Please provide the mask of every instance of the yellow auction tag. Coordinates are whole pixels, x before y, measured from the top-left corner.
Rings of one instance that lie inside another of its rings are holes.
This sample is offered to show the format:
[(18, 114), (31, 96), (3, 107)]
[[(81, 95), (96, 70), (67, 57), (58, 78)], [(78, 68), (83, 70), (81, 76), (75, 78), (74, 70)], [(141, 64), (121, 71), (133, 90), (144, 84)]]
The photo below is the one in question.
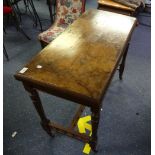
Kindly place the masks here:
[[(89, 137), (90, 136), (92, 135), (92, 125), (87, 122), (91, 121), (91, 116), (89, 115), (84, 117), (83, 117), (79, 119), (77, 124), (78, 126), (79, 132), (82, 133), (86, 133), (86, 129), (90, 131)], [(88, 154), (90, 153), (91, 149), (91, 148), (88, 143), (86, 143), (83, 150), (83, 153)]]
[(91, 149), (91, 148), (88, 143), (86, 144), (85, 145), (85, 146), (83, 150), (83, 153), (88, 154), (90, 153)]

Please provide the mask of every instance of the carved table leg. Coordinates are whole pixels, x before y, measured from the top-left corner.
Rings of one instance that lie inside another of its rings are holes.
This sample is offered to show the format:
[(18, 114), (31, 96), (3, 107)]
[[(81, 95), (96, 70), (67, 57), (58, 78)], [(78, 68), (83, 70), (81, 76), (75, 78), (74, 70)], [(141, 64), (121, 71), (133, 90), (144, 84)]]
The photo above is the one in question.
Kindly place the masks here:
[(23, 84), (25, 89), (27, 89), (25, 90), (29, 92), (31, 100), (32, 100), (33, 104), (35, 107), (35, 108), (37, 111), (41, 119), (41, 124), (44, 130), (51, 136), (53, 136), (51, 129), (49, 125), (50, 120), (48, 120), (45, 114), (40, 98), (38, 93), (36, 89), (24, 83)]
[(122, 80), (123, 73), (124, 71), (126, 58), (129, 46), (129, 42), (126, 48), (123, 56), (122, 61), (120, 65), (119, 72), (119, 79)]
[(100, 108), (99, 107), (96, 109), (92, 107), (91, 109), (92, 115), (90, 116), (92, 116), (91, 120), (92, 124), (92, 135), (91, 139), (90, 144), (91, 147), (94, 152), (97, 152), (96, 145), (97, 147), (97, 138), (98, 140), (97, 136), (97, 132), (99, 123), (100, 113), (100, 109), (99, 111)]

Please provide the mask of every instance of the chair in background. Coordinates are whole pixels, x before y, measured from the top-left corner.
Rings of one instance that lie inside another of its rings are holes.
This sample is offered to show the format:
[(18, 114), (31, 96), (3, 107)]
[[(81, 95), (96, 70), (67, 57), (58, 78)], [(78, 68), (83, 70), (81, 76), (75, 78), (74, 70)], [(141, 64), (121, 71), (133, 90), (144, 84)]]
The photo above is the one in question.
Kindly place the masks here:
[[(11, 16), (14, 20), (14, 21), (17, 31), (19, 31), (29, 40), (30, 40), (29, 36), (25, 33), (23, 29), (21, 28), (19, 20), (16, 13), (16, 8), (15, 10), (14, 6), (8, 5), (10, 6), (3, 6), (3, 17), (7, 17), (7, 18)], [(4, 24), (3, 22), (3, 27), (5, 27)]]
[[(14, 6), (8, 5), (10, 4), (5, 4), (3, 7), (3, 17), (9, 19), (10, 15), (14, 20), (14, 23), (16, 27), (17, 31), (19, 31), (29, 40), (30, 40), (29, 36), (25, 33), (21, 27), (19, 22), (19, 18), (18, 18), (16, 13), (15, 10)], [(9, 61), (9, 57), (6, 50), (4, 43), (3, 44), (3, 52), (7, 60), (8, 61)], [(6, 33), (5, 26), (3, 22), (3, 30), (6, 35)]]
[(81, 15), (85, 10), (85, 1), (87, 0), (57, 0), (56, 3), (56, 19), (53, 25), (47, 30), (39, 34), (38, 38), (41, 44), (42, 48), (49, 44), (52, 41), (64, 31), (68, 26), (69, 25)]
[[(16, 15), (18, 18), (20, 23), (22, 20), (21, 16), (24, 15), (29, 14), (30, 16), (31, 17), (32, 17), (34, 22), (34, 26), (37, 27), (38, 25), (40, 26), (40, 30), (43, 31), (42, 26), (42, 24), (39, 16), (34, 5), (33, 0), (3, 0), (3, 2), (6, 2), (4, 3), (8, 5), (6, 6), (10, 5), (8, 6), (14, 7), (15, 13), (16, 11)], [(18, 3), (22, 3), (22, 1), (25, 7), (25, 12), (23, 13), (20, 9), (20, 4)]]
[[(27, 11), (28, 10), (30, 14), (34, 17), (34, 24), (37, 28), (38, 23), (39, 24), (41, 32), (43, 31), (42, 26), (42, 24), (39, 16), (34, 5), (33, 0), (23, 0), (26, 8), (26, 13)], [(32, 9), (32, 13), (31, 11)]]

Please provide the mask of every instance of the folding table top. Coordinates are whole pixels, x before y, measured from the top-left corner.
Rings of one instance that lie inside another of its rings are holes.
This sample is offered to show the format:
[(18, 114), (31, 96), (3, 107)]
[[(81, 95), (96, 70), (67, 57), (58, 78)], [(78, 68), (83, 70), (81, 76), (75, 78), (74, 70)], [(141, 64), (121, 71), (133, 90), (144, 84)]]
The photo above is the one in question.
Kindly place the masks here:
[(20, 71), (15, 75), (16, 79), (30, 84), (38, 86), (37, 88), (43, 88), (41, 89), (52, 93), (57, 92), (58, 97), (60, 92), (60, 94), (65, 94), (62, 96), (73, 96), (73, 98), (82, 98), (89, 99), (83, 101), (90, 101), (94, 103), (100, 102), (107, 87), (112, 77), (126, 46), (127, 46), (129, 40), (132, 32), (136, 24), (136, 20), (135, 18), (110, 12), (92, 9), (87, 11), (71, 25), (59, 36), (51, 43), (39, 53)]

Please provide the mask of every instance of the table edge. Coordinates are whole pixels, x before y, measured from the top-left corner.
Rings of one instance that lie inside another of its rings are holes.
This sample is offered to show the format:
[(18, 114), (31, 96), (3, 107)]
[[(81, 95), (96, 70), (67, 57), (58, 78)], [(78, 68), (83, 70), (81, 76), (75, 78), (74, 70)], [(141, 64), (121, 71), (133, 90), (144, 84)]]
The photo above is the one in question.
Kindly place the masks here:
[(33, 80), (35, 79), (28, 78), (25, 76), (18, 73), (17, 72), (14, 76), (16, 80), (20, 81), (24, 84), (31, 86), (33, 88), (35, 88), (43, 92), (45, 92), (52, 95), (66, 99), (77, 103), (82, 104), (86, 106), (93, 106), (97, 104), (100, 104), (100, 100), (92, 98), (82, 94), (76, 92), (70, 91), (66, 89), (62, 89), (53, 85), (49, 84), (46, 84), (39, 81)]

